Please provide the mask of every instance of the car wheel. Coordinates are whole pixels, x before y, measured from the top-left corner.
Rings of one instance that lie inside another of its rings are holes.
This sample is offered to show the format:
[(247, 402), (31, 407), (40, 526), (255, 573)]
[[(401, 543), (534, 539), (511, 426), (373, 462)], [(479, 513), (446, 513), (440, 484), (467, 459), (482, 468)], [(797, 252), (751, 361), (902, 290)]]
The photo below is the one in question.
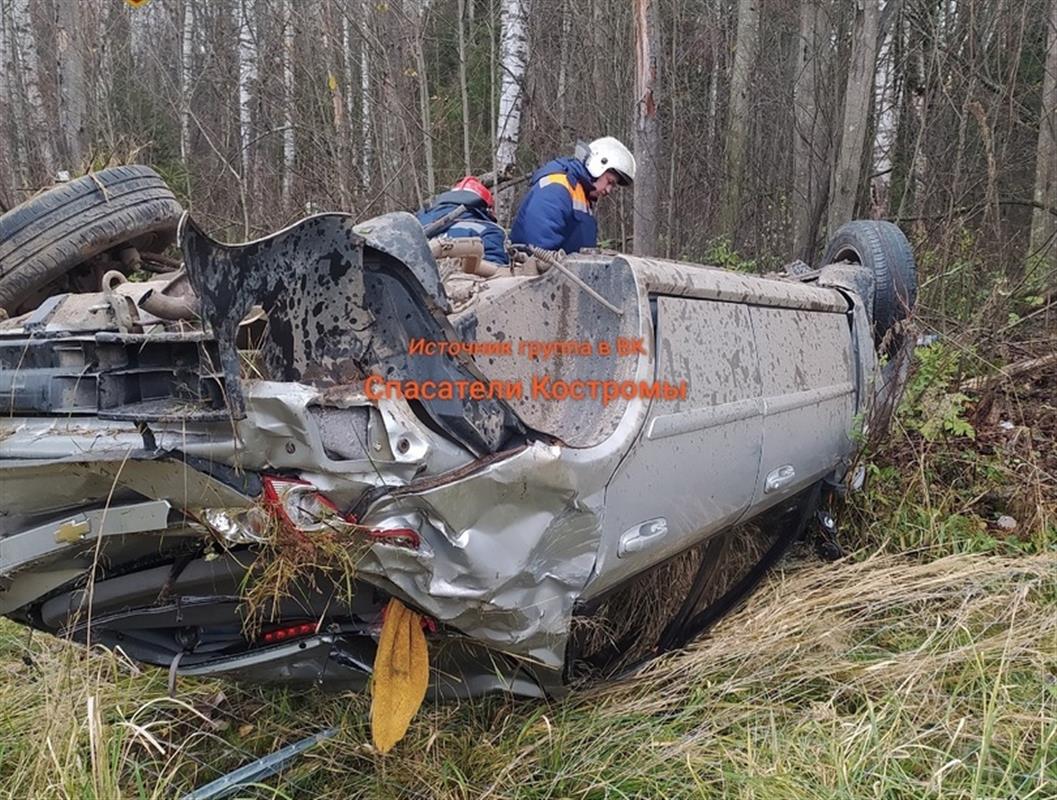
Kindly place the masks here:
[(905, 318), (915, 302), (917, 289), (917, 270), (908, 240), (898, 226), (887, 221), (871, 220), (856, 220), (843, 225), (830, 240), (823, 255), (822, 265), (840, 262), (857, 263), (872, 270), (875, 286), (871, 318), (873, 322), (875, 341), (879, 343), (896, 322)]
[(173, 242), (182, 208), (169, 188), (157, 173), (145, 166), (131, 165), (102, 170), (58, 186), (25, 202), (0, 217), (0, 308), (14, 314), (25, 301), (76, 267), (121, 245), (134, 247), (145, 252), (158, 253)]

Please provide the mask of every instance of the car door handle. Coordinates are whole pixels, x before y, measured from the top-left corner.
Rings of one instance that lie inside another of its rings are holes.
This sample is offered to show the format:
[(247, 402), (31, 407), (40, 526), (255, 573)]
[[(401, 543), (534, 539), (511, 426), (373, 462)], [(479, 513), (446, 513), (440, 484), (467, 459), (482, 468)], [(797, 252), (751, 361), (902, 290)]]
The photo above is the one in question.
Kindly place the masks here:
[(619, 538), (617, 556), (622, 558), (629, 554), (641, 552), (653, 544), (662, 540), (668, 531), (667, 520), (662, 517), (648, 520), (627, 530)]
[(786, 464), (779, 467), (772, 471), (766, 476), (765, 482), (764, 493), (770, 493), (779, 490), (792, 482), (796, 476), (794, 466)]

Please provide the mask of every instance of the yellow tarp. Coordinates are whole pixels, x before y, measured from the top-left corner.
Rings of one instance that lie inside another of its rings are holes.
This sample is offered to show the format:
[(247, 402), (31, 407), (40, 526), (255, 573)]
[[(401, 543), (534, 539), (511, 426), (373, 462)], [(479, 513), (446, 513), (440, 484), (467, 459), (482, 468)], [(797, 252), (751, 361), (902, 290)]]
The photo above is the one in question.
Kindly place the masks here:
[(426, 641), (420, 616), (393, 597), (387, 607), (375, 658), (372, 688), (371, 720), (372, 736), (376, 749), (387, 753), (405, 734), (411, 720), (423, 702), (427, 688), (429, 669)]

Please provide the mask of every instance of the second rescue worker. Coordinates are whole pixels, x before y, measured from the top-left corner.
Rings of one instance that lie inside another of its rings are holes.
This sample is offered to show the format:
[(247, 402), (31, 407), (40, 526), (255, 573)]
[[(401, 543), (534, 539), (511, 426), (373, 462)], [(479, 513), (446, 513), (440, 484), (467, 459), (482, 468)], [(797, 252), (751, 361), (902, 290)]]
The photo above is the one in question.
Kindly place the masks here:
[(573, 253), (585, 248), (595, 248), (598, 242), (597, 225), (593, 210), (594, 203), (611, 192), (617, 185), (628, 186), (634, 181), (636, 165), (632, 152), (616, 138), (605, 137), (591, 141), (586, 158), (565, 157), (552, 160), (535, 171), (529, 191), (521, 202), (510, 232), (512, 243), (533, 245), (549, 250), (563, 250), (567, 253)]

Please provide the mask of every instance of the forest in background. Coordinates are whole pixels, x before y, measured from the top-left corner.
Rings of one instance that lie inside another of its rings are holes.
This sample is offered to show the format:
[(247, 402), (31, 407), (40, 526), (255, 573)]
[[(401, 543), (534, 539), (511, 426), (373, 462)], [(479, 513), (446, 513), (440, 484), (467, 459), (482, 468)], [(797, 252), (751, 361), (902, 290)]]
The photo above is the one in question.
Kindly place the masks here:
[[(900, 223), (915, 241), (926, 287), (971, 309), (979, 302), (980, 268), (1031, 293), (1053, 286), (1057, 260), (1057, 0), (305, 0), (155, 0), (135, 9), (121, 0), (0, 0), (0, 210), (10, 209), (66, 171), (74, 175), (115, 163), (146, 162), (161, 172), (197, 217), (230, 239), (260, 235), (316, 210), (343, 210), (358, 216), (416, 207), (463, 175), (500, 169), (522, 175), (557, 153), (571, 154), (576, 141), (614, 134), (633, 147), (640, 165), (636, 187), (604, 202), (599, 211), (606, 246), (667, 257), (760, 268), (818, 255), (828, 233), (852, 217), (886, 218)], [(500, 198), (507, 215), (517, 189)]]

